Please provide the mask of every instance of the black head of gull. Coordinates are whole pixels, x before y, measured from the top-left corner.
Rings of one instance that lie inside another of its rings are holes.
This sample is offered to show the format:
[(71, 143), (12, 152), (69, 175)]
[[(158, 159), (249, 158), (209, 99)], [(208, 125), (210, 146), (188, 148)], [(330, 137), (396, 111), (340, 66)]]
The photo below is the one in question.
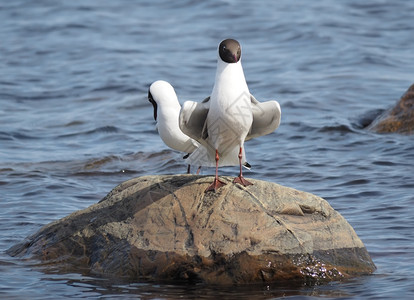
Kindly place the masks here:
[(233, 39), (226, 39), (221, 42), (219, 46), (219, 55), (222, 61), (226, 62), (227, 63), (236, 63), (240, 60), (241, 56), (241, 47), (238, 41)]

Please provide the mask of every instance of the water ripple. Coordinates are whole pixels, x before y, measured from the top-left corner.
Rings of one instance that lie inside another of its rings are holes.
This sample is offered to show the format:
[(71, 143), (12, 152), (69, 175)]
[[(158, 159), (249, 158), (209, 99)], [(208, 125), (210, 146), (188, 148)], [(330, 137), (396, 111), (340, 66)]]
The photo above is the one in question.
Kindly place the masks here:
[[(0, 297), (50, 298), (118, 296), (165, 297), (215, 298), (218, 293), (228, 298), (268, 298), (290, 295), (332, 297), (393, 298), (397, 295), (414, 296), (411, 286), (414, 275), (411, 267), (413, 236), (414, 141), (408, 136), (376, 134), (365, 130), (372, 120), (392, 106), (412, 83), (413, 57), (412, 21), (413, 1), (300, 1), (294, 5), (289, 1), (235, 1), (204, 2), (189, 0), (178, 3), (164, 0), (137, 2), (92, 1), (74, 2), (15, 0), (0, 3), (0, 54), (2, 58), (0, 88), (0, 185), (2, 191), (0, 205), (0, 246), (6, 249), (49, 222), (97, 202), (116, 185), (132, 177), (150, 174), (185, 174), (187, 166), (181, 154), (167, 148), (156, 133), (151, 106), (146, 99), (149, 83), (159, 79), (169, 80), (175, 88), (180, 100), (201, 100), (210, 94), (214, 81), (217, 42), (226, 37), (239, 38), (243, 47), (243, 67), (250, 91), (260, 100), (277, 99), (282, 106), (282, 123), (277, 132), (246, 142), (246, 156), (253, 167), (245, 176), (276, 182), (322, 196), (350, 222), (371, 253), (378, 268), (376, 275), (320, 287), (297, 289), (269, 286), (263, 290), (236, 288), (224, 291), (203, 287), (187, 287), (118, 282), (110, 283), (103, 279), (86, 277), (78, 274), (43, 274), (16, 260), (0, 255)], [(220, 174), (237, 175), (237, 166), (220, 169)], [(203, 168), (202, 174), (213, 174), (215, 169)]]

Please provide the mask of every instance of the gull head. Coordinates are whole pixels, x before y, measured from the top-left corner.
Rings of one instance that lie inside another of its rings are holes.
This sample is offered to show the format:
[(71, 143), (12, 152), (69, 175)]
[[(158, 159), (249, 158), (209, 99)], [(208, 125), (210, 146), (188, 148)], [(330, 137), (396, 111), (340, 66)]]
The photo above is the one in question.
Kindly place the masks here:
[(241, 56), (241, 47), (238, 41), (233, 39), (226, 39), (221, 42), (219, 46), (218, 53), (219, 51), (219, 56), (223, 62), (230, 63), (236, 63), (240, 60)]
[(149, 102), (153, 105), (154, 109), (154, 120), (157, 120), (157, 114), (159, 106), (167, 109), (170, 107), (176, 108), (179, 104), (176, 94), (173, 87), (167, 81), (159, 80), (152, 83), (148, 91), (148, 98)]

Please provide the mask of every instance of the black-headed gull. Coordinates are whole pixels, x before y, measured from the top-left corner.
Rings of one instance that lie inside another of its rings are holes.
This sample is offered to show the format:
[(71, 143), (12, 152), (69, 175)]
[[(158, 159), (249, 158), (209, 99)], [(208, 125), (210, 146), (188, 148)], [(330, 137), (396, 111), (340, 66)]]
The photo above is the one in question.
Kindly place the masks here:
[[(179, 126), (179, 115), (181, 107), (174, 89), (167, 81), (158, 80), (151, 84), (148, 93), (148, 100), (153, 104), (154, 110), (154, 120), (157, 121), (156, 127), (163, 142), (169, 147), (175, 150), (189, 154), (196, 150), (199, 146), (199, 143), (182, 132)], [(188, 167), (188, 174), (190, 170), (190, 164)]]
[(241, 61), (241, 48), (239, 42), (233, 39), (226, 39), (219, 44), (217, 66), (215, 81), (211, 95), (200, 103), (189, 101), (184, 103), (179, 116), (179, 126), (184, 133), (198, 142), (202, 145), (193, 151), (188, 159), (190, 164), (197, 164), (201, 166), (216, 166), (215, 180), (205, 191), (215, 191), (224, 184), (218, 177), (218, 166), (240, 165), (240, 172), (233, 182), (247, 186), (252, 184), (242, 176), (242, 165), (246, 163), (244, 147), (244, 141), (256, 137), (272, 133), (280, 125), (281, 113), (280, 104), (276, 101), (258, 102), (250, 93), (245, 79)]

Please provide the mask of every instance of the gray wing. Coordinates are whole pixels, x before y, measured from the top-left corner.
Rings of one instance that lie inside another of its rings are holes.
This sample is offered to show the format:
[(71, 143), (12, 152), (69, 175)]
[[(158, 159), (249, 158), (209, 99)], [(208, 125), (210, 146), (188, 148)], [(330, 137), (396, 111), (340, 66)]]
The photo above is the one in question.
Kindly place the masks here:
[(209, 104), (210, 96), (200, 103), (191, 101), (186, 101), (183, 105), (180, 112), (179, 119), (179, 126), (183, 133), (196, 140), (200, 142), (201, 141), (207, 139), (207, 129), (205, 125), (207, 116), (209, 109)]
[(245, 140), (249, 140), (253, 138), (269, 134), (278, 128), (281, 118), (281, 111), (280, 106), (278, 102), (273, 100), (261, 103), (255, 99), (253, 95), (251, 95), (251, 102), (253, 118), (253, 122), (249, 132)]

